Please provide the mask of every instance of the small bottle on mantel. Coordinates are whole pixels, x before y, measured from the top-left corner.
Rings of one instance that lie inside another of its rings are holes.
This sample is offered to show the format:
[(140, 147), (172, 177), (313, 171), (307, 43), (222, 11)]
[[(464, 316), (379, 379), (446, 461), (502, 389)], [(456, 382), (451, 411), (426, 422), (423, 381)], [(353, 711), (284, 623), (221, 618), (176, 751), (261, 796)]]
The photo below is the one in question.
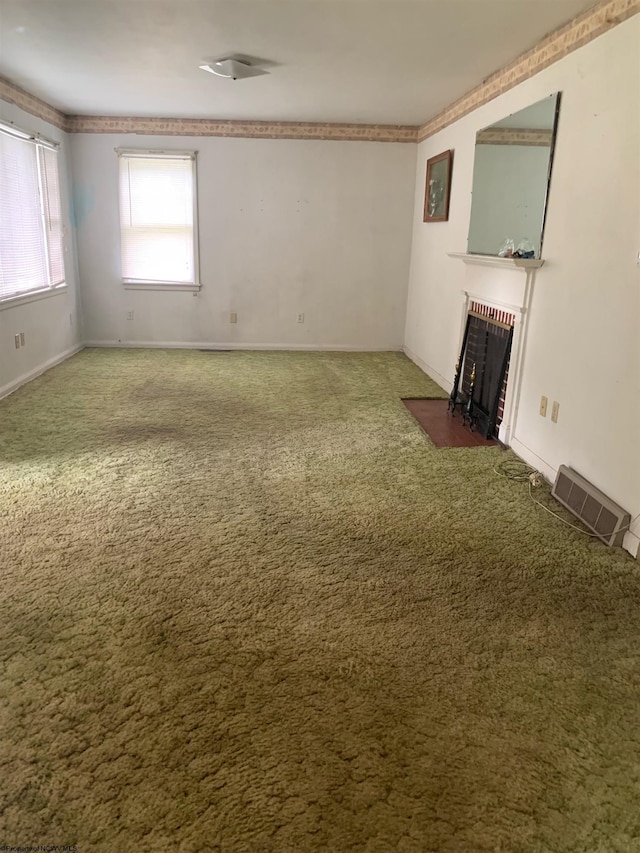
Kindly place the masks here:
[(525, 238), (520, 241), (516, 250), (514, 253), (514, 257), (525, 259), (533, 259), (535, 256), (535, 248), (533, 244), (527, 239)]
[(514, 241), (510, 238), (505, 238), (499, 250), (498, 255), (499, 257), (510, 258), (514, 257), (515, 247)]

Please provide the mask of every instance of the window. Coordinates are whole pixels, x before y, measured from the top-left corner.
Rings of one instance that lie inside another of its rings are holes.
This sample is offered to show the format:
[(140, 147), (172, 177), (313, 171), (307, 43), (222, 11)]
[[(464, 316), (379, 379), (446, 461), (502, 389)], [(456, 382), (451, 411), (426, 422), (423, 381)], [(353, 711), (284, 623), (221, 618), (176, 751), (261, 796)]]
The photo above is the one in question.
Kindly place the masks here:
[(119, 150), (120, 166), (120, 210), (122, 265), (122, 273), (125, 286), (159, 286), (173, 289), (198, 288), (196, 207), (195, 152), (158, 152)]
[(57, 150), (52, 144), (10, 126), (0, 125), (0, 303), (34, 293), (45, 293), (63, 285), (65, 281), (63, 236)]

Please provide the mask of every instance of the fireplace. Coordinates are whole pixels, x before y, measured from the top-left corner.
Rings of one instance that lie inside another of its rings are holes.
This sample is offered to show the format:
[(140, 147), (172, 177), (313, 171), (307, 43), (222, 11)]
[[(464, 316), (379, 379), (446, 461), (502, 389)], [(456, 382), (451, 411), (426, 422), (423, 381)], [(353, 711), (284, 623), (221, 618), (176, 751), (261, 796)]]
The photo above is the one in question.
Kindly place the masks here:
[(454, 415), (460, 411), (465, 422), (488, 438), (497, 437), (504, 412), (507, 384), (515, 318), (513, 314), (471, 300), (467, 314), (461, 350), (456, 369), (456, 376), (450, 399), (450, 409)]
[[(469, 313), (473, 312), (509, 327), (511, 331), (511, 343), (497, 408), (495, 428), (499, 442), (512, 447), (516, 434), (529, 321), (537, 270), (543, 265), (544, 261), (477, 255), (462, 253), (449, 253), (450, 257), (462, 260), (465, 265), (465, 286), (460, 292), (463, 304), (460, 316), (460, 327), (457, 351), (461, 351)], [(459, 377), (459, 390), (462, 395), (464, 388)], [(465, 366), (462, 358), (460, 366)]]

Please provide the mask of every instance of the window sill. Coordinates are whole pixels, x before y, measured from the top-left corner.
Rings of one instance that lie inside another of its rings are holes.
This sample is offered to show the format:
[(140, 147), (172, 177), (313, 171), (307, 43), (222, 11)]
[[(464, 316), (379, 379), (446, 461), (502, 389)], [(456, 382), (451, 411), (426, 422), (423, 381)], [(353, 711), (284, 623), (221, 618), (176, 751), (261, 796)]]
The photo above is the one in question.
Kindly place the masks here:
[(68, 291), (68, 285), (65, 283), (55, 287), (27, 293), (0, 300), (0, 311), (48, 298)]
[(125, 290), (158, 291), (175, 291), (196, 293), (200, 291), (202, 285), (198, 283), (161, 282), (159, 281), (130, 281), (124, 280), (123, 285)]

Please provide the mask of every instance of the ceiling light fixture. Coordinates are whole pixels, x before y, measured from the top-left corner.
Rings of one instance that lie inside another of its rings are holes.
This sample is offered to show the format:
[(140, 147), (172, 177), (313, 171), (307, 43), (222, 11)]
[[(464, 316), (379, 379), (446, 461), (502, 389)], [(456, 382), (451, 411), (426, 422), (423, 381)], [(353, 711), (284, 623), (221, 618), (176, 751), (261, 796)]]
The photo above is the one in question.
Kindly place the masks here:
[(255, 67), (251, 63), (230, 57), (209, 63), (200, 65), (199, 68), (221, 77), (233, 79), (240, 79), (255, 76), (262, 73), (267, 73)]

